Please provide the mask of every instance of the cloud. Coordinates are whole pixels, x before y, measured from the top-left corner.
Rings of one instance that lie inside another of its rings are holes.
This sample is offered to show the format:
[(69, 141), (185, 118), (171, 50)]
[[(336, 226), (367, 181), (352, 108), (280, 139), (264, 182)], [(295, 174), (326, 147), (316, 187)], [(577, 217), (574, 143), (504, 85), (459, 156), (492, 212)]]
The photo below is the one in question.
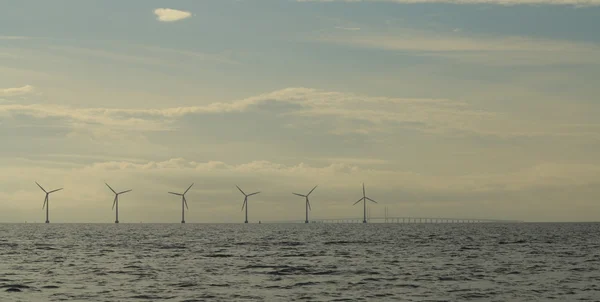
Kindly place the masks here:
[(152, 52), (156, 52), (169, 54), (177, 56), (184, 56), (190, 59), (197, 59), (203, 61), (210, 61), (227, 64), (240, 64), (239, 62), (234, 60), (230, 58), (228, 54), (213, 54), (194, 51), (181, 50), (159, 47), (144, 47), (144, 49)]
[(454, 52), (461, 51), (497, 51), (495, 52), (518, 51), (555, 52), (569, 52), (587, 50), (600, 51), (600, 47), (594, 43), (561, 41), (520, 37), (481, 37), (454, 35), (444, 35), (431, 32), (409, 31), (405, 31), (394, 35), (380, 35), (374, 34), (322, 37), (322, 41), (328, 41), (372, 48), (377, 48), (389, 50)]
[(595, 184), (599, 182), (594, 176), (600, 174), (600, 166), (591, 164), (582, 164), (542, 163), (505, 173), (474, 174), (445, 176), (419, 174), (408, 171), (386, 169), (385, 167), (376, 169), (344, 162), (339, 162), (322, 165), (311, 165), (303, 163), (288, 165), (264, 160), (260, 160), (237, 164), (232, 164), (219, 161), (196, 162), (182, 158), (173, 158), (163, 161), (134, 162), (126, 161), (118, 161), (98, 162), (80, 167), (91, 174), (119, 170), (143, 173), (147, 171), (154, 171), (158, 174), (180, 171), (184, 174), (217, 174), (269, 177), (274, 177), (288, 179), (297, 179), (327, 182), (329, 186), (338, 187), (346, 187), (352, 179), (364, 177), (372, 181), (371, 186), (380, 187), (394, 186), (415, 190), (486, 192), (498, 190), (517, 191), (549, 186), (556, 187)]
[[(416, 127), (424, 131), (438, 131), (463, 129), (475, 120), (493, 116), (492, 114), (472, 109), (462, 102), (443, 99), (423, 99), (372, 97), (298, 87), (284, 89), (261, 95), (227, 103), (222, 102), (199, 106), (152, 109), (73, 108), (64, 106), (46, 105), (21, 105), (17, 104), (0, 106), (0, 116), (24, 115), (40, 119), (51, 118), (59, 118), (70, 124), (102, 125), (116, 128), (125, 127), (131, 130), (169, 130), (180, 119), (188, 115), (200, 115), (229, 113), (271, 111), (278, 116), (296, 117), (300, 120), (313, 119), (341, 121), (346, 120), (367, 123), (361, 132), (382, 131), (388, 127), (387, 123), (402, 124), (411, 128)], [(330, 129), (334, 133), (359, 132), (354, 125), (351, 129)]]
[(427, 31), (404, 29), (394, 33), (388, 34), (360, 31), (353, 32), (349, 31), (333, 33), (324, 33), (308, 38), (309, 41), (335, 44), (368, 49), (377, 49), (398, 52), (409, 55), (437, 57), (487, 65), (538, 65), (561, 64), (598, 64), (600, 60), (600, 43), (580, 42), (534, 38), (518, 36), (484, 36), (464, 34), (461, 30), (454, 30), (450, 33), (442, 33)]
[[(292, 87), (231, 102), (218, 102), (200, 106), (178, 107), (158, 109), (82, 108), (36, 104), (30, 105), (12, 104), (0, 106), (0, 116), (11, 117), (27, 116), (37, 119), (49, 119), (61, 121), (60, 125), (80, 128), (100, 126), (115, 129), (125, 128), (131, 131), (165, 131), (177, 129), (186, 120), (186, 116), (209, 115), (219, 116), (244, 112), (257, 115), (266, 111), (271, 118), (280, 118), (270, 122), (287, 122), (297, 128), (314, 129), (319, 126), (321, 131), (336, 135), (380, 133), (396, 133), (403, 128), (431, 134), (457, 136), (473, 135), (478, 136), (511, 137), (546, 136), (558, 137), (565, 136), (589, 136), (593, 134), (593, 130), (582, 132), (580, 127), (573, 127), (571, 123), (561, 123), (556, 120), (546, 123), (524, 119), (519, 119), (507, 114), (482, 110), (460, 100), (416, 98), (381, 97), (338, 92), (299, 87)], [(569, 108), (570, 113), (577, 112), (577, 107)]]
[[(119, 171), (126, 175), (176, 175), (183, 178), (193, 175), (198, 177), (233, 178), (237, 176), (248, 178), (276, 179), (293, 186), (294, 181), (327, 183), (330, 188), (353, 187), (357, 179), (368, 179), (372, 188), (399, 188), (403, 190), (463, 193), (483, 193), (497, 191), (514, 192), (547, 187), (563, 187), (599, 184), (599, 180), (595, 177), (600, 171), (600, 166), (596, 164), (573, 164), (554, 162), (544, 162), (501, 173), (470, 173), (459, 175), (436, 175), (425, 173), (417, 173), (401, 169), (394, 169), (383, 166), (376, 168), (370, 167), (366, 163), (356, 164), (339, 161), (321, 165), (312, 165), (301, 162), (293, 164), (284, 164), (266, 160), (257, 160), (236, 164), (213, 160), (201, 162), (178, 157), (159, 161), (100, 161), (82, 165), (74, 165), (67, 168), (70, 174), (76, 174), (78, 179), (84, 175), (96, 175), (100, 177)], [(26, 163), (21, 159), (21, 166), (8, 165), (7, 171), (21, 167), (34, 169), (37, 165), (45, 166), (49, 164), (41, 161), (30, 161)], [(10, 181), (13, 174), (7, 172), (0, 180)], [(62, 167), (53, 166), (52, 168), (46, 167), (49, 171), (62, 170)]]
[(158, 8), (154, 10), (154, 14), (157, 16), (157, 20), (161, 21), (162, 22), (172, 22), (182, 20), (191, 17), (191, 13), (187, 11), (183, 11), (174, 9), (166, 8)]
[(358, 27), (346, 27), (336, 26), (335, 28), (337, 29), (351, 31), (358, 31), (361, 29)]
[(26, 40), (31, 39), (31, 37), (21, 36), (0, 36), (0, 40)]
[(404, 4), (427, 3), (445, 3), (461, 5), (468, 4), (480, 4), (503, 5), (509, 6), (512, 5), (562, 5), (585, 6), (596, 6), (600, 5), (600, 0), (297, 0), (297, 2), (334, 2), (357, 3), (395, 3)]
[[(177, 219), (179, 209), (174, 201), (169, 203), (165, 192), (187, 187), (190, 182), (197, 182), (189, 196), (190, 208), (203, 210), (190, 212), (190, 221), (207, 222), (231, 222), (239, 220), (240, 195), (233, 184), (238, 184), (245, 190), (259, 190), (263, 192), (254, 202), (252, 218), (258, 220), (302, 219), (302, 203), (296, 203), (290, 192), (310, 188), (316, 184), (321, 184), (314, 194), (315, 217), (353, 217), (363, 212), (352, 204), (361, 194), (361, 182), (366, 181), (368, 194), (381, 204), (372, 208), (374, 212), (382, 211), (384, 206), (403, 215), (424, 215), (428, 216), (530, 219), (538, 220), (548, 213), (562, 213), (561, 220), (575, 219), (584, 220), (586, 207), (593, 205), (598, 192), (598, 175), (600, 166), (587, 164), (540, 163), (504, 173), (448, 175), (417, 173), (402, 169), (372, 168), (343, 162), (318, 165), (302, 163), (286, 164), (265, 160), (255, 160), (235, 163), (215, 160), (199, 161), (176, 157), (155, 161), (100, 161), (82, 165), (66, 166), (50, 165), (46, 162), (11, 159), (0, 179), (4, 187), (0, 192), (0, 199), (10, 201), (3, 204), (3, 209), (13, 212), (15, 217), (5, 217), (3, 221), (25, 220), (32, 221), (44, 216), (39, 206), (44, 197), (33, 181), (37, 181), (47, 188), (64, 187), (55, 204), (55, 220), (64, 222), (111, 221), (110, 205), (113, 197), (103, 183), (107, 179), (115, 189), (134, 189), (135, 194), (129, 195), (123, 207), (124, 219), (131, 221), (169, 222)], [(531, 206), (535, 207), (535, 216), (522, 211)], [(144, 211), (133, 210), (144, 204)], [(564, 213), (565, 207), (571, 209), (573, 213)]]
[[(0, 52), (0, 57), (20, 58), (24, 59), (35, 58), (35, 59), (48, 58), (54, 60), (60, 60), (66, 57), (70, 60), (80, 60), (87, 64), (91, 57), (119, 62), (123, 62), (129, 65), (152, 66), (162, 66), (172, 68), (176, 68), (189, 67), (191, 63), (210, 62), (224, 64), (239, 64), (239, 62), (232, 59), (230, 53), (207, 53), (189, 50), (182, 50), (131, 43), (127, 43), (125, 47), (117, 45), (111, 45), (115, 49), (106, 49), (97, 47), (91, 48), (76, 46), (71, 46), (63, 44), (59, 45), (44, 46), (45, 51), (41, 52), (34, 49), (22, 48), (0, 48), (0, 51), (7, 50), (6, 52)], [(181, 60), (182, 55), (187, 60)]]
[(25, 86), (14, 88), (3, 88), (5, 89), (0, 88), (0, 96), (15, 96), (29, 94), (34, 92), (34, 87), (30, 85), (25, 85)]

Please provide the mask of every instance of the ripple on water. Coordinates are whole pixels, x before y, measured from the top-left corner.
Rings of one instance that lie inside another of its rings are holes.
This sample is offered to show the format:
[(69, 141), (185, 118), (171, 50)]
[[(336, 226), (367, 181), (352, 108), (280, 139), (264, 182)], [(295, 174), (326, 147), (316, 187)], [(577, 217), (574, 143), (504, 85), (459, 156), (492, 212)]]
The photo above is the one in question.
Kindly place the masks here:
[(186, 301), (297, 301), (301, 300), (350, 301), (489, 301), (513, 301), (518, 297), (531, 300), (547, 300), (553, 298), (561, 301), (596, 300), (600, 291), (600, 224), (518, 224), (513, 225), (469, 224), (448, 226), (387, 224), (383, 225), (268, 225), (124, 225), (118, 225), (4, 225), (0, 225), (0, 291), (0, 301), (54, 301), (58, 300), (107, 301), (161, 300)]

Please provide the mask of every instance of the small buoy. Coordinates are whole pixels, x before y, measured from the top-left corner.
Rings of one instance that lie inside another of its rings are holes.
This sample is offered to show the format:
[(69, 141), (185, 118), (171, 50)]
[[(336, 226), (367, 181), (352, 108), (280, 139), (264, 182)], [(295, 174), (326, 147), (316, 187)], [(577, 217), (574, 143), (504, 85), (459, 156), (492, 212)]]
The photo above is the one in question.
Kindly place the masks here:
[(261, 221), (259, 221), (259, 224), (261, 224)]

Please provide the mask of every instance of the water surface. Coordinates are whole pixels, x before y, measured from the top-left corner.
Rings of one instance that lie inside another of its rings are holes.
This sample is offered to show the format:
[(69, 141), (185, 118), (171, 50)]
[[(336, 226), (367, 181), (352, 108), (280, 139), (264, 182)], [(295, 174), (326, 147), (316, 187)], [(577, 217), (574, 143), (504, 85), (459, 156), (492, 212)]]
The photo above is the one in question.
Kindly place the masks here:
[(279, 224), (219, 225), (201, 224), (0, 224), (0, 301), (141, 301), (145, 300), (180, 301), (490, 301), (600, 300), (600, 224)]

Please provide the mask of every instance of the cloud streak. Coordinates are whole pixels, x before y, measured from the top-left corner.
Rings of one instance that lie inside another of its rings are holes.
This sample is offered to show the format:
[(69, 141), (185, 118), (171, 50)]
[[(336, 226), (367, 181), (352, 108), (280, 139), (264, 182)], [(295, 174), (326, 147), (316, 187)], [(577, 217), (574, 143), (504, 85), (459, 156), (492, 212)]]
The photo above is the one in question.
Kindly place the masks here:
[(342, 33), (321, 34), (307, 39), (311, 41), (342, 45), (359, 48), (383, 50), (415, 55), (445, 58), (486, 65), (538, 65), (561, 64), (598, 64), (600, 60), (600, 44), (588, 42), (575, 42), (515, 36), (477, 36), (464, 34), (460, 32), (444, 33), (405, 29), (394, 33), (386, 34), (346, 31)]
[(186, 116), (234, 114), (244, 112), (251, 113), (269, 112), (271, 116), (283, 117), (299, 127), (317, 122), (329, 132), (333, 134), (367, 133), (394, 133), (401, 129), (409, 129), (436, 135), (469, 135), (503, 137), (528, 136), (583, 136), (591, 134), (581, 132), (569, 125), (562, 125), (556, 122), (545, 124), (527, 120), (518, 119), (504, 114), (477, 109), (465, 102), (447, 99), (377, 97), (297, 87), (276, 91), (232, 102), (219, 102), (201, 106), (180, 107), (157, 109), (83, 108), (36, 104), (30, 105), (12, 104), (0, 106), (0, 117), (27, 116), (39, 119), (58, 119), (66, 126), (102, 126), (116, 129), (125, 128), (131, 131), (161, 131), (174, 130)]
[(0, 87), (0, 96), (17, 96), (22, 95), (29, 94), (34, 92), (34, 87), (30, 85), (25, 85), (25, 86), (13, 88), (7, 88), (1, 89)]
[(362, 29), (358, 27), (348, 27), (336, 26), (335, 28), (337, 29), (349, 31), (359, 31)]
[(182, 20), (191, 17), (191, 13), (187, 11), (177, 10), (178, 9), (164, 8), (158, 8), (154, 10), (154, 14), (157, 16), (157, 20), (163, 22), (173, 22)]
[[(126, 127), (131, 130), (168, 130), (180, 119), (187, 115), (197, 115), (267, 111), (275, 110), (277, 115), (292, 117), (359, 121), (373, 125), (369, 129), (383, 131), (388, 123), (404, 124), (409, 127), (419, 127), (423, 130), (432, 131), (442, 131), (452, 129), (464, 128), (464, 125), (474, 120), (492, 116), (492, 114), (471, 109), (465, 103), (443, 99), (423, 99), (372, 97), (325, 91), (307, 88), (289, 88), (228, 103), (214, 103), (202, 106), (181, 107), (160, 109), (133, 109), (77, 108), (49, 105), (20, 105), (16, 104), (0, 106), (0, 116), (25, 115), (37, 118), (62, 118), (68, 124), (104, 125), (110, 127)], [(344, 133), (343, 129), (335, 129), (335, 133)]]
[(276, 177), (298, 178), (323, 182), (327, 181), (332, 186), (345, 188), (352, 179), (366, 177), (374, 182), (372, 186), (380, 187), (393, 186), (405, 187), (414, 190), (424, 190), (486, 192), (497, 190), (519, 191), (534, 188), (550, 186), (555, 187), (595, 184), (599, 182), (594, 176), (600, 174), (600, 166), (594, 165), (550, 163), (542, 163), (506, 173), (470, 174), (459, 176), (438, 176), (419, 174), (407, 171), (366, 168), (353, 164), (340, 162), (321, 166), (316, 166), (300, 163), (293, 165), (288, 165), (262, 160), (234, 165), (219, 161), (200, 162), (192, 161), (181, 158), (174, 158), (165, 161), (138, 163), (122, 161), (99, 162), (84, 167), (98, 172), (103, 171), (123, 170), (136, 171), (156, 171), (162, 173), (173, 171), (187, 170), (191, 172), (208, 173), (223, 173), (233, 175), (240, 174)]
[(354, 3), (392, 3), (405, 4), (428, 3), (444, 3), (461, 5), (472, 4), (479, 4), (502, 5), (508, 6), (515, 5), (561, 5), (584, 6), (596, 6), (600, 5), (600, 0), (297, 0), (297, 2), (316, 2), (331, 3), (335, 2)]

